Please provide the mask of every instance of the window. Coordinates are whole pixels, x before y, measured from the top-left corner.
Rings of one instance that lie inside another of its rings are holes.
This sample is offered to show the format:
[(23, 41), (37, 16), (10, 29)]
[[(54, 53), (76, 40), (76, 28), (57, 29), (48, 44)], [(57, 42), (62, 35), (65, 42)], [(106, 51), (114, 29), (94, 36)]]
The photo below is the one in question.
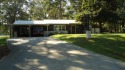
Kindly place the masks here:
[(66, 26), (64, 25), (62, 25), (62, 31), (66, 31)]
[(64, 25), (54, 25), (54, 31), (66, 31), (66, 26)]

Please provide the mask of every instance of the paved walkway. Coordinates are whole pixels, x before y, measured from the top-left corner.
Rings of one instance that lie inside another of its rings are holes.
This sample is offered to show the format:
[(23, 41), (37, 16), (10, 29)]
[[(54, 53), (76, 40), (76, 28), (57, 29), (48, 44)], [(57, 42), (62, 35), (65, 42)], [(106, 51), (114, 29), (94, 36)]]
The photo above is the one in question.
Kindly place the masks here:
[(16, 38), (10, 39), (8, 40), (9, 48), (10, 46), (12, 50), (11, 52), (5, 59), (0, 62), (0, 70), (125, 70), (125, 63), (117, 60), (113, 59), (97, 54), (87, 51), (84, 49), (65, 42), (64, 41), (56, 40), (52, 38), (45, 37), (45, 38), (40, 37), (36, 38), (35, 37), (33, 38)]

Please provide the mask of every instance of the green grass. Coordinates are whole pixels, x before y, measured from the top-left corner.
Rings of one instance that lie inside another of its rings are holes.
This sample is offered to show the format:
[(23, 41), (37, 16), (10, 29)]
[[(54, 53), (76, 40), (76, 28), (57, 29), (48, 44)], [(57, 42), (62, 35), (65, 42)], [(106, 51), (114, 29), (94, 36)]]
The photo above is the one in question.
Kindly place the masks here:
[(63, 40), (68, 42), (79, 46), (91, 51), (105, 55), (119, 60), (125, 61), (125, 34), (92, 34), (92, 38), (90, 39), (86, 39), (85, 34), (62, 34), (58, 35), (53, 35), (52, 37)]
[(10, 37), (8, 36), (0, 36), (0, 46), (6, 46), (6, 40)]

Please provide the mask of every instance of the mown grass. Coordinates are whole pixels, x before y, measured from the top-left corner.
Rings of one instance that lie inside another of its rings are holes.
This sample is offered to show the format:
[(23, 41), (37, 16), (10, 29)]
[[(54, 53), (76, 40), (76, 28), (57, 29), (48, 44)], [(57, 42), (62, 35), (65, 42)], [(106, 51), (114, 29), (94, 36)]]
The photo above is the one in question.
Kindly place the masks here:
[(68, 42), (79, 46), (88, 50), (101, 54), (114, 58), (120, 60), (125, 61), (125, 34), (92, 34), (92, 38), (91, 39), (87, 39), (85, 36), (85, 34), (62, 34), (58, 35), (53, 35), (52, 37), (63, 40)]
[(0, 46), (6, 46), (6, 40), (10, 37), (8, 36), (0, 36)]
[(0, 36), (0, 59), (1, 59), (5, 56), (9, 54), (10, 50), (7, 46), (6, 40), (10, 37), (8, 36)]

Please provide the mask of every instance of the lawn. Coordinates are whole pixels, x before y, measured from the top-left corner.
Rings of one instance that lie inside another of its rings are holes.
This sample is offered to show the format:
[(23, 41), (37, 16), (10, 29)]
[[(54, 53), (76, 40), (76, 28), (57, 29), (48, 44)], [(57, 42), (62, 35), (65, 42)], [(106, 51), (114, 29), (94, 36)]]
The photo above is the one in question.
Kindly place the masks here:
[(10, 38), (8, 37), (10, 36), (0, 36), (0, 46), (6, 46), (6, 39)]
[(10, 51), (8, 48), (6, 44), (6, 40), (10, 37), (8, 36), (0, 36), (0, 59), (8, 54)]
[(92, 34), (92, 38), (91, 39), (87, 39), (85, 36), (85, 34), (61, 34), (57, 35), (53, 35), (52, 37), (66, 41), (75, 45), (77, 45), (88, 50), (101, 54), (114, 58), (120, 60), (125, 61), (125, 34)]

